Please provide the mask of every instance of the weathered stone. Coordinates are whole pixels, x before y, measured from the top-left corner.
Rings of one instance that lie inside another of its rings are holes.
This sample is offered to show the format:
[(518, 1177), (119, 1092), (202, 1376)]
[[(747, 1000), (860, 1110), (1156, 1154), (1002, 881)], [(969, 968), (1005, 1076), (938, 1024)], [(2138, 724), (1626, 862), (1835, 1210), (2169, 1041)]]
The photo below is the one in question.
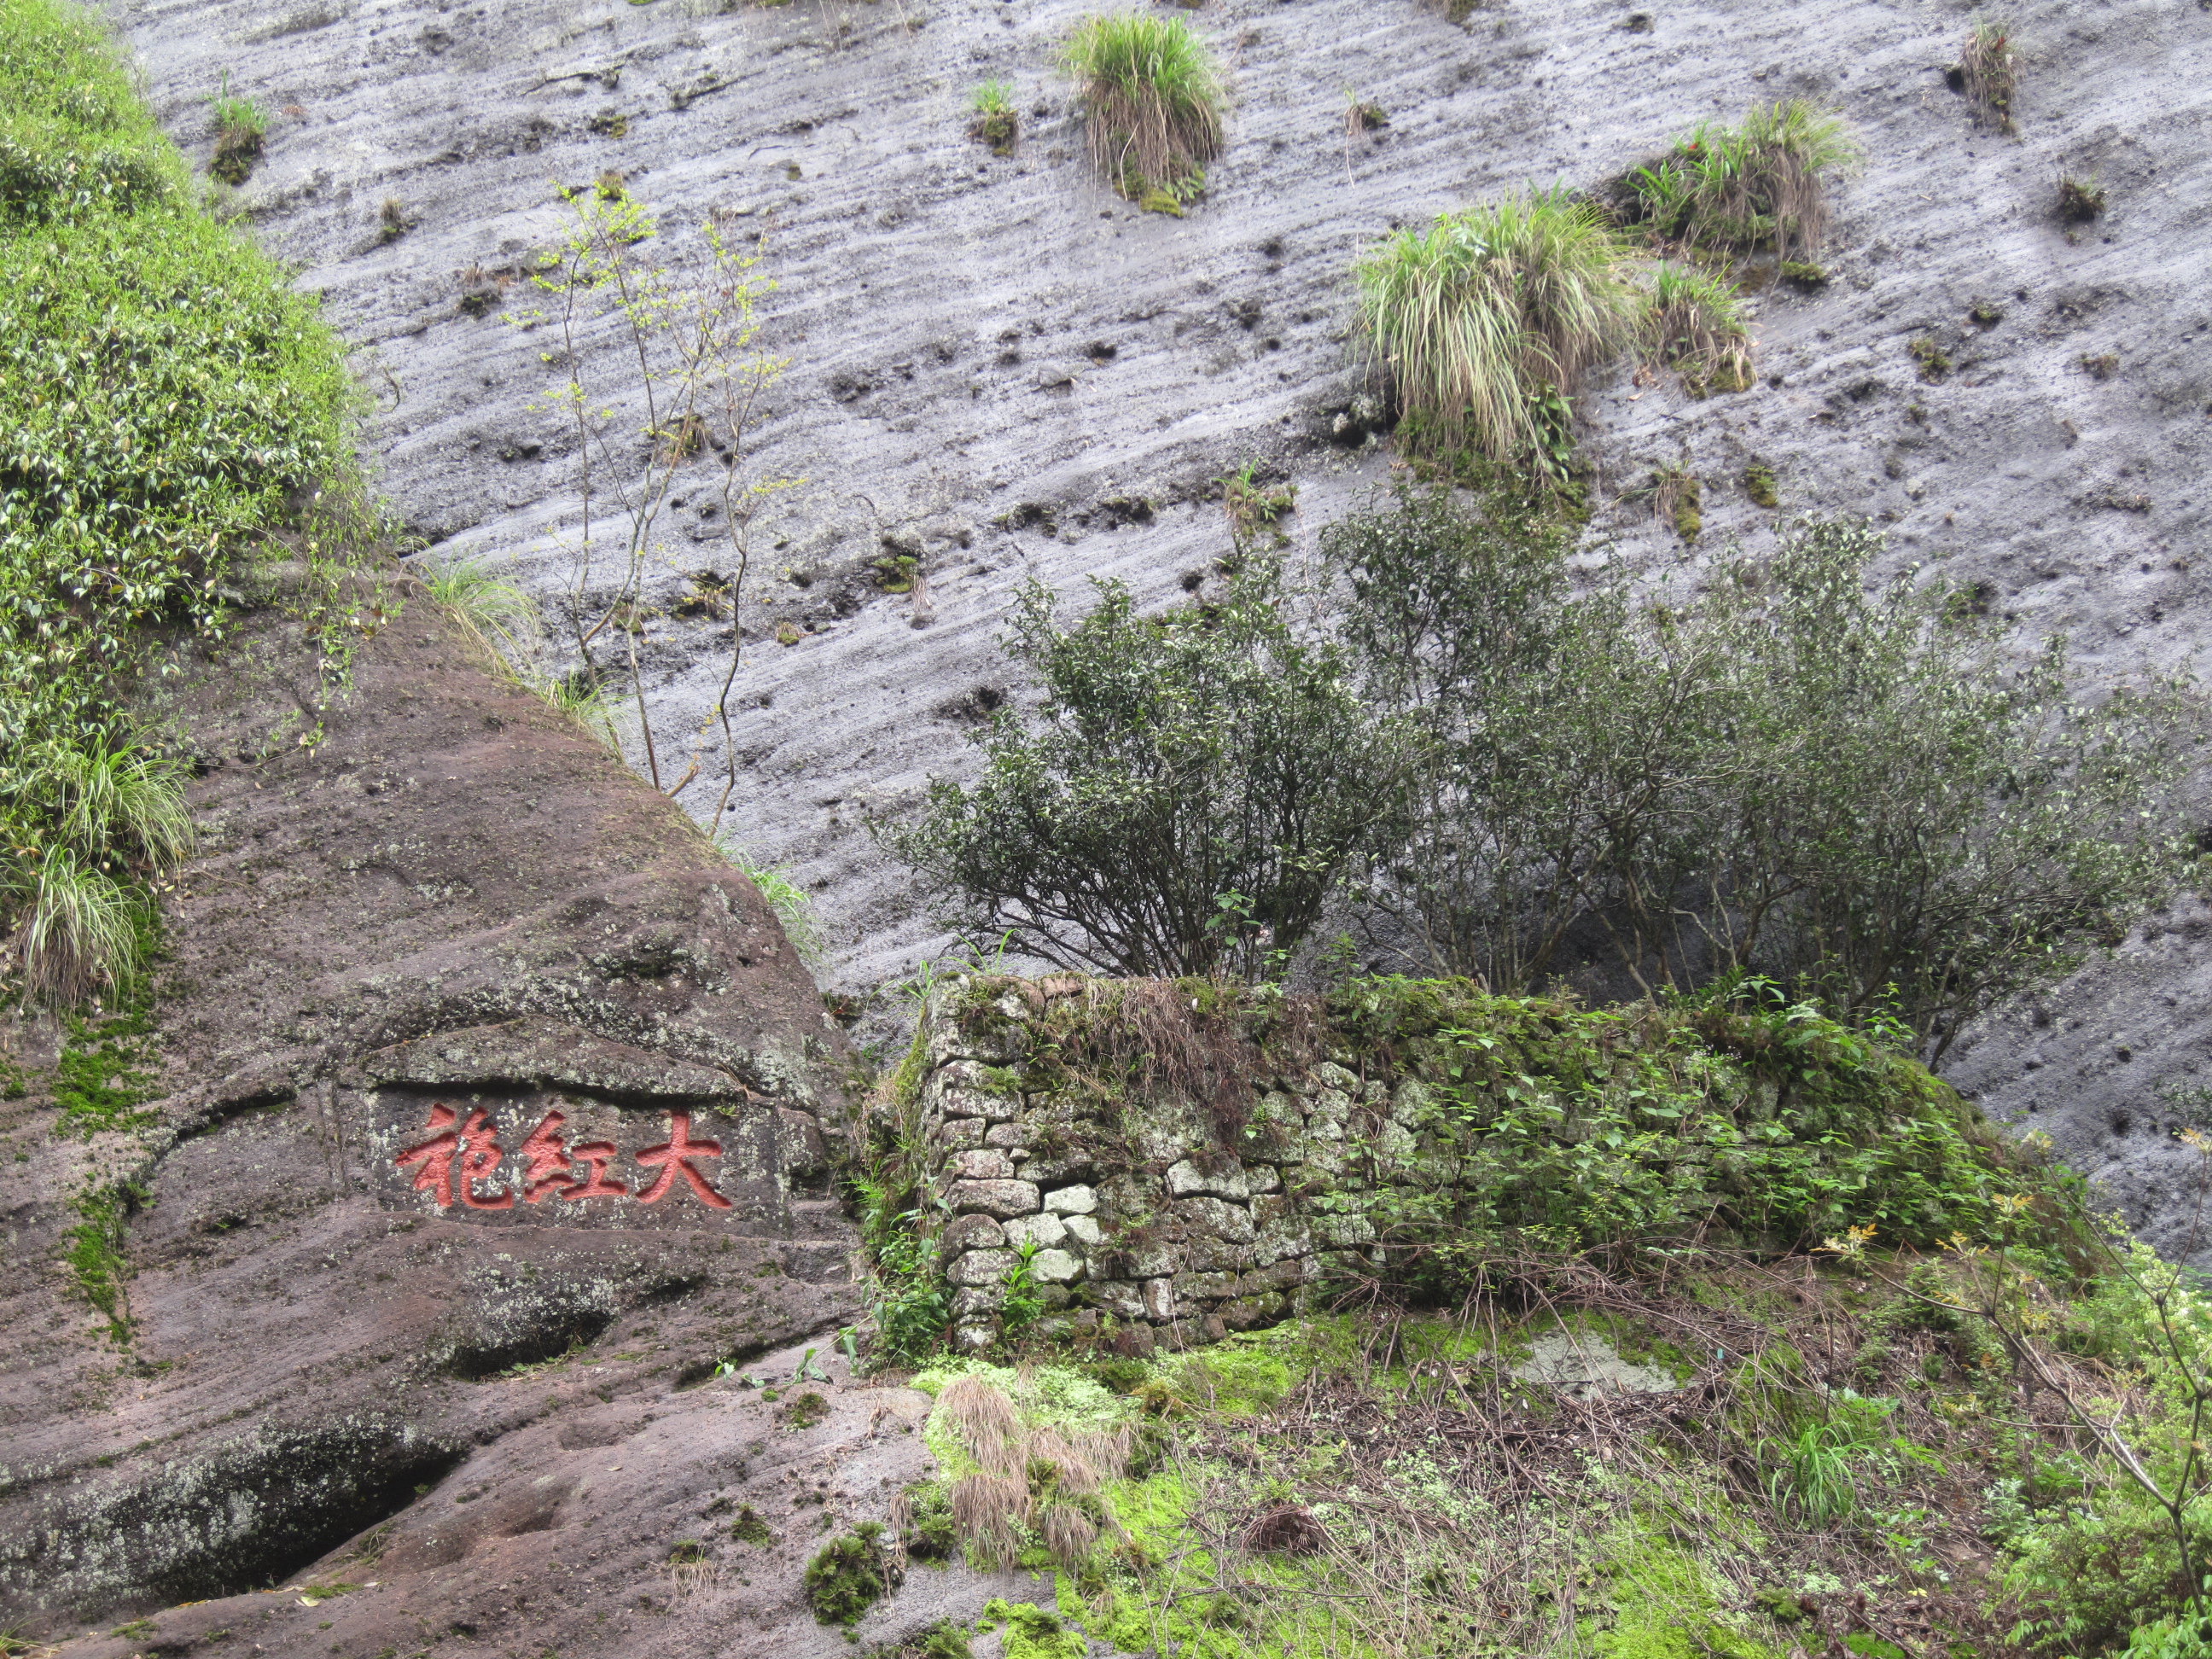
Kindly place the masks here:
[(1384, 1121), (1370, 1139), (1378, 1164), (1386, 1169), (1405, 1167), (1413, 1162), (1416, 1151), (1416, 1143), (1412, 1133), (1395, 1121)]
[(1030, 1130), (1020, 1120), (994, 1124), (984, 1135), (984, 1144), (993, 1147), (1008, 1149), (1024, 1146), (1029, 1137)]
[(946, 1268), (946, 1279), (955, 1285), (973, 1286), (1000, 1285), (1019, 1261), (1015, 1253), (1007, 1249), (972, 1249), (954, 1259)]
[(1249, 1243), (1255, 1235), (1250, 1214), (1242, 1207), (1210, 1196), (1182, 1200), (1173, 1206), (1175, 1215), (1188, 1233), (1209, 1235), (1232, 1242)]
[(1060, 1218), (1048, 1212), (1019, 1218), (1005, 1223), (1002, 1229), (1006, 1243), (1017, 1248), (1025, 1243), (1034, 1243), (1042, 1248), (1059, 1247), (1066, 1237), (1066, 1230)]
[(1004, 1121), (1018, 1116), (1021, 1105), (1019, 1096), (1006, 1089), (985, 1065), (973, 1060), (951, 1060), (931, 1073), (922, 1088), (924, 1109), (947, 1116), (977, 1116), (994, 1121)]
[(1323, 1089), (1316, 1094), (1310, 1111), (1308, 1121), (1310, 1133), (1326, 1133), (1325, 1125), (1340, 1132), (1351, 1115), (1353, 1103), (1348, 1095), (1339, 1090)]
[(953, 1182), (946, 1198), (955, 1212), (979, 1211), (1005, 1218), (1033, 1212), (1039, 1207), (1039, 1192), (1035, 1184), (1023, 1180), (964, 1180)]
[(1003, 1284), (991, 1283), (956, 1288), (951, 1301), (951, 1311), (955, 1320), (995, 1313), (1004, 1307), (1006, 1294)]
[(1278, 1322), (1289, 1313), (1291, 1298), (1280, 1292), (1272, 1292), (1261, 1296), (1240, 1297), (1223, 1304), (1216, 1311), (1224, 1326), (1230, 1330), (1245, 1330)]
[(928, 1135), (932, 1144), (945, 1151), (959, 1151), (982, 1146), (988, 1126), (984, 1119), (970, 1117), (944, 1119), (933, 1125)]
[(1093, 1214), (1098, 1207), (1098, 1196), (1095, 1188), (1088, 1186), (1076, 1185), (1060, 1188), (1045, 1194), (1042, 1202), (1045, 1210), (1065, 1216)]
[(1176, 1301), (1171, 1281), (1164, 1277), (1146, 1279), (1142, 1287), (1145, 1316), (1156, 1322), (1165, 1322), (1176, 1317)]
[(1362, 1085), (1360, 1079), (1346, 1067), (1335, 1062), (1323, 1060), (1311, 1067), (1310, 1075), (1323, 1089), (1338, 1091), (1346, 1095), (1355, 1094)]
[(957, 1217), (947, 1225), (942, 1237), (942, 1249), (947, 1259), (969, 1249), (992, 1249), (1000, 1248), (1006, 1243), (1006, 1233), (999, 1222), (987, 1214), (972, 1213)]
[(1069, 1284), (1082, 1278), (1086, 1269), (1081, 1258), (1063, 1249), (1047, 1249), (1037, 1251), (1030, 1259), (1030, 1268), (1035, 1279), (1048, 1285)]
[(1064, 1224), (1066, 1235), (1075, 1239), (1088, 1251), (1095, 1249), (1103, 1243), (1105, 1237), (1104, 1230), (1091, 1216), (1077, 1214), (1065, 1217)]
[(1181, 1266), (1198, 1271), (1239, 1272), (1255, 1264), (1252, 1244), (1225, 1239), (1209, 1234), (1194, 1234), (1182, 1246)]
[(998, 1331), (994, 1325), (984, 1323), (963, 1323), (955, 1327), (952, 1340), (955, 1349), (963, 1352), (981, 1352), (988, 1350), (997, 1341)]
[(1248, 1297), (1289, 1289), (1304, 1282), (1307, 1270), (1303, 1258), (1291, 1256), (1243, 1273), (1237, 1281), (1237, 1294)]
[(957, 1152), (946, 1161), (947, 1173), (964, 1181), (989, 1181), (1011, 1180), (1017, 1174), (1013, 1160), (1001, 1151), (988, 1146)]
[(1149, 1317), (1142, 1285), (1131, 1281), (1116, 1279), (1093, 1279), (1087, 1287), (1090, 1298), (1098, 1307), (1119, 1318), (1130, 1321), (1141, 1321)]
[(1116, 1243), (1109, 1246), (1104, 1266), (1117, 1277), (1133, 1279), (1154, 1278), (1171, 1274), (1180, 1266), (1176, 1251), (1158, 1243), (1133, 1246)]
[(1339, 1248), (1373, 1243), (1376, 1235), (1372, 1221), (1364, 1214), (1317, 1215), (1312, 1224), (1314, 1237), (1324, 1247)]
[(1231, 1273), (1182, 1272), (1173, 1276), (1172, 1284), (1179, 1305), (1187, 1305), (1194, 1302), (1215, 1301), (1232, 1297), (1238, 1292), (1240, 1281), (1237, 1274)]
[(1282, 1216), (1255, 1225), (1254, 1243), (1250, 1246), (1250, 1258), (1255, 1266), (1264, 1266), (1285, 1257), (1309, 1255), (1316, 1246), (1311, 1227), (1303, 1218)]
[(1392, 1098), (1390, 1114), (1394, 1121), (1410, 1128), (1416, 1127), (1435, 1110), (1434, 1091), (1421, 1079), (1408, 1077), (1400, 1083)]

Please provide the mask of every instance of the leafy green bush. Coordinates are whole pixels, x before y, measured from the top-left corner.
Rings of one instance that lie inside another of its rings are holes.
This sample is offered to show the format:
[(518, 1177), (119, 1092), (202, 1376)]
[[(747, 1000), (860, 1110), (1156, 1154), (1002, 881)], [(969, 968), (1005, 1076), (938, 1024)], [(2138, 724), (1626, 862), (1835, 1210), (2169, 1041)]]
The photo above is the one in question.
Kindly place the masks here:
[(1291, 630), (1274, 570), (1254, 559), (1221, 602), (1142, 618), (1125, 586), (1099, 583), (1100, 605), (1072, 629), (1058, 626), (1053, 594), (1038, 584), (1024, 590), (1008, 648), (1036, 666), (1046, 695), (1032, 719), (1006, 709), (980, 737), (988, 763), (974, 787), (935, 780), (918, 822), (877, 827), (887, 847), (915, 868), (963, 929), (1054, 962), (1139, 975), (1260, 966), (1255, 952), (1291, 950), (1309, 933), (1350, 861), (1378, 835), (1391, 781), (1395, 744), (1349, 686), (1340, 654)]
[(1788, 99), (1755, 106), (1735, 128), (1702, 124), (1663, 161), (1635, 174), (1634, 187), (1643, 211), (1660, 237), (1717, 249), (1774, 252), (1784, 260), (1804, 260), (1825, 241), (1830, 217), (1826, 180), (1856, 165), (1863, 151), (1839, 118), (1802, 99)]
[(1415, 733), (1402, 839), (1385, 848), (1370, 894), (1415, 963), (1513, 990), (1579, 965), (1571, 944), (1584, 940), (1645, 990), (1765, 975), (1852, 1020), (1895, 1010), (1936, 1054), (1976, 1011), (2066, 968), (2169, 888), (2185, 867), (2175, 791), (2193, 732), (2194, 703), (2171, 685), (2078, 687), (2059, 641), (2024, 664), (1948, 590), (1903, 579), (1869, 592), (1865, 574), (1882, 541), (1872, 528), (1842, 521), (1793, 526), (1772, 561), (1737, 560), (1695, 601), (1633, 605), (1620, 579), (1598, 572), (1577, 594), (1567, 577), (1565, 532), (1508, 497), (1467, 508), (1449, 495), (1407, 490), (1329, 530), (1323, 545), (1351, 581), (1346, 647), (1374, 697)]
[(1079, 83), (1091, 154), (1101, 174), (1131, 200), (1173, 212), (1203, 187), (1204, 167), (1222, 148), (1226, 100), (1212, 53), (1206, 43), (1185, 21), (1133, 10), (1087, 17), (1079, 24), (1065, 51), (1065, 65)]
[(1557, 399), (1571, 394), (1585, 371), (1622, 349), (1636, 335), (1640, 305), (1624, 270), (1624, 246), (1598, 210), (1559, 189), (1515, 196), (1438, 218), (1431, 228), (1401, 230), (1362, 258), (1356, 267), (1363, 324), (1395, 386), (1402, 413), (1401, 438), (1415, 452), (1438, 457), (1468, 451), (1509, 465), (1536, 462), (1560, 471)]
[(350, 390), (339, 346), (278, 267), (200, 210), (180, 161), (153, 124), (96, 21), (65, 0), (18, 0), (0, 15), (0, 911), (17, 931), (11, 973), (30, 995), (66, 1004), (128, 976), (137, 959), (148, 876), (172, 864), (190, 845), (178, 769), (148, 754), (123, 708), (149, 624), (221, 635), (227, 572), (235, 557), (299, 518), (295, 501), (351, 477)]

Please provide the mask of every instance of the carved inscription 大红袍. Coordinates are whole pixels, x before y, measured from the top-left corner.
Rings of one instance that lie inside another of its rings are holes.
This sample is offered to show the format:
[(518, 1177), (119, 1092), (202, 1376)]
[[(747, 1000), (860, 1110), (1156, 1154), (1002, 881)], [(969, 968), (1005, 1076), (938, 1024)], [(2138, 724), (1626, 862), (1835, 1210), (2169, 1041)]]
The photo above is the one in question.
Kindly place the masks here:
[(441, 1103), (433, 1103), (422, 1139), (398, 1152), (393, 1162), (401, 1170), (414, 1169), (414, 1188), (431, 1194), (439, 1207), (495, 1211), (514, 1209), (519, 1194), (526, 1206), (543, 1202), (585, 1203), (595, 1198), (656, 1205), (683, 1184), (709, 1209), (730, 1210), (733, 1204), (702, 1174), (698, 1161), (722, 1158), (720, 1140), (692, 1138), (690, 1113), (670, 1110), (668, 1139), (633, 1154), (640, 1172), (634, 1184), (610, 1173), (620, 1151), (611, 1140), (567, 1142), (565, 1114), (550, 1109), (519, 1146), (522, 1169), (513, 1179), (501, 1178), (507, 1156), (496, 1122), (480, 1107), (462, 1113)]

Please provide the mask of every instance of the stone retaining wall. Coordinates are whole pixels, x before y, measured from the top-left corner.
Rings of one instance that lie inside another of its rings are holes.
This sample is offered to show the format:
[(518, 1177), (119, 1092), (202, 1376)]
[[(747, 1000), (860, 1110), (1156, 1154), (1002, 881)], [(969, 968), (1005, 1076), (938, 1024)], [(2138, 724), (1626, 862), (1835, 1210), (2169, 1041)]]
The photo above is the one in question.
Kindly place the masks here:
[(1030, 981), (994, 976), (959, 979), (933, 994), (924, 1012), (921, 1100), (938, 1192), (952, 1214), (942, 1238), (958, 1344), (980, 1348), (995, 1339), (1023, 1246), (1035, 1243), (1029, 1272), (1053, 1317), (1072, 1329), (1108, 1322), (1133, 1346), (1200, 1341), (1279, 1321), (1323, 1300), (1328, 1282), (1374, 1267), (1372, 1222), (1331, 1198), (1408, 1174), (1416, 1141), (1407, 1128), (1423, 1085), (1364, 1082), (1347, 1066), (1322, 1059), (1288, 1075), (1254, 1078), (1255, 1107), (1229, 1147), (1200, 1104), (1175, 1092), (1072, 1089), (1060, 1069), (1036, 1066), (1086, 1011), (1110, 1010), (1117, 985), (1066, 975)]

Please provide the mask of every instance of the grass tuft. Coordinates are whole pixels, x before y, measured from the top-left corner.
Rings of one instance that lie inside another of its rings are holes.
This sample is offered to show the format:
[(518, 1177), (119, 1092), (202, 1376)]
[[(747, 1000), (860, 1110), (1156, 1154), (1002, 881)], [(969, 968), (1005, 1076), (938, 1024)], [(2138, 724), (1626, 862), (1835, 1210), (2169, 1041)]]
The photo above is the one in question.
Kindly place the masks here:
[(1131, 11), (1087, 17), (1079, 26), (1064, 52), (1065, 65), (1078, 82), (1093, 163), (1125, 198), (1148, 205), (1163, 196), (1178, 208), (1202, 189), (1204, 165), (1219, 153), (1224, 138), (1225, 95), (1211, 48), (1201, 36), (1182, 20)]
[(994, 155), (1004, 156), (1012, 155), (1018, 131), (1018, 114), (1012, 103), (1013, 83), (996, 76), (981, 84), (970, 102), (975, 118), (969, 129), (971, 136), (988, 144)]
[(2010, 27), (2002, 21), (1984, 18), (1973, 22), (1954, 73), (1954, 84), (1966, 97), (1977, 119), (2008, 137), (2017, 132), (2012, 107), (2017, 90), (2017, 57), (2012, 48)]
[(219, 181), (234, 186), (243, 183), (263, 153), (268, 123), (266, 114), (252, 99), (231, 94), (228, 90), (228, 72), (225, 70), (220, 92), (209, 100), (217, 140), (209, 173)]
[(1647, 217), (1660, 237), (1713, 249), (1775, 252), (1784, 259), (1802, 259), (1822, 246), (1831, 219), (1826, 179), (1856, 165), (1863, 152), (1839, 118), (1806, 100), (1790, 99), (1755, 106), (1735, 129), (1705, 124), (1680, 143), (1672, 156), (1635, 174), (1634, 187)]
[(2069, 175), (2062, 178), (2058, 186), (2057, 216), (2063, 224), (2080, 225), (2093, 222), (2103, 214), (2107, 205), (2106, 193), (2101, 185), (2092, 180), (2085, 181)]
[(1700, 398), (1712, 392), (1741, 392), (1751, 386), (1754, 374), (1742, 298), (1725, 279), (1668, 262), (1658, 266), (1651, 303), (1650, 328), (1657, 360), (1680, 373), (1686, 388)]
[(1510, 197), (1438, 218), (1430, 228), (1401, 230), (1362, 258), (1357, 268), (1363, 323), (1396, 386), (1407, 447), (1434, 455), (1470, 452), (1510, 465), (1547, 453), (1550, 424), (1546, 401), (1571, 392), (1587, 370), (1618, 352), (1637, 334), (1640, 300), (1624, 273), (1624, 246), (1597, 210), (1557, 189)]

